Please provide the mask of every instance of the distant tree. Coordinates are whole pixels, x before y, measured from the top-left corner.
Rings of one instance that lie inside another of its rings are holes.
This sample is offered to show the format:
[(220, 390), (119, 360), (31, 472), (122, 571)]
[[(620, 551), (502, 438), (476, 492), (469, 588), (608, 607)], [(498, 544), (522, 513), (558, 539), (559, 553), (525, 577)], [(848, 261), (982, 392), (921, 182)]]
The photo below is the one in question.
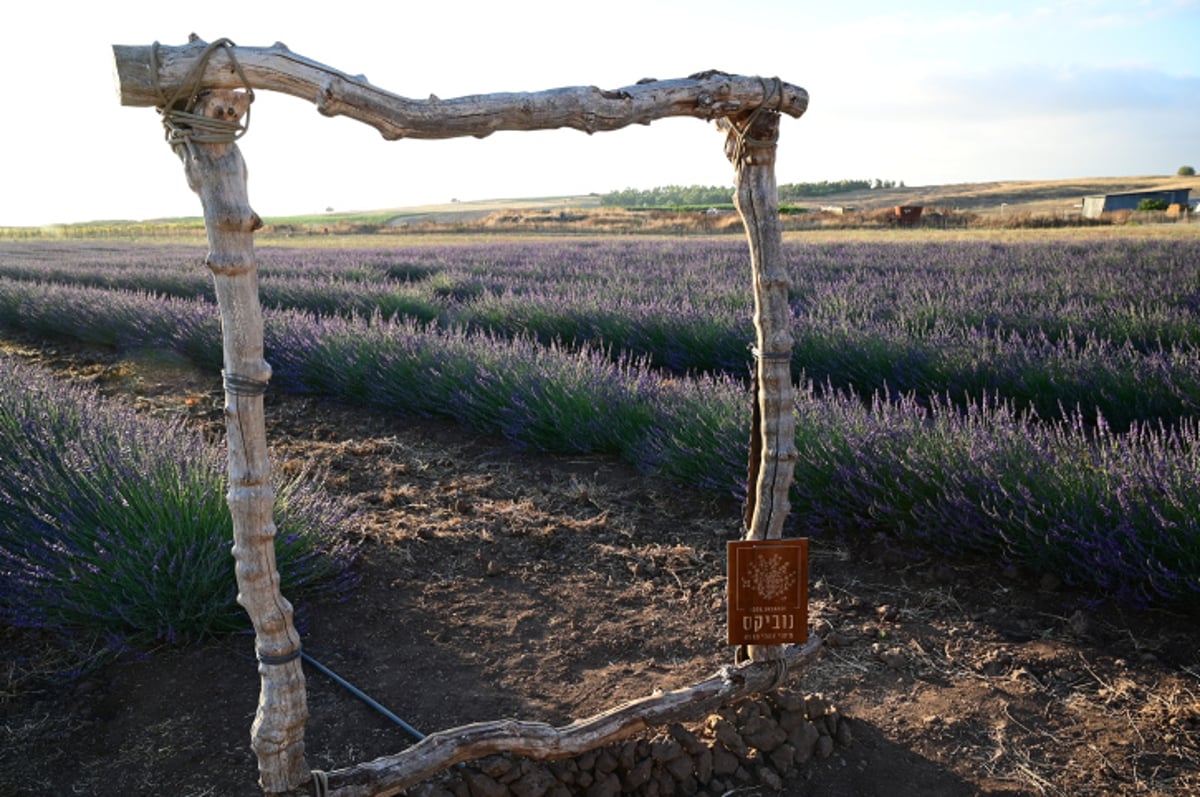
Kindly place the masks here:
[[(685, 186), (671, 185), (645, 189), (628, 188), (599, 195), (601, 205), (624, 207), (660, 207), (714, 205), (729, 204), (733, 189), (729, 186)], [(904, 187), (904, 183), (876, 178), (781, 184), (777, 188), (780, 204), (847, 192), (872, 189)]]
[(1189, 165), (1185, 165), (1180, 167), (1177, 172), (1177, 176), (1194, 176), (1196, 173), (1195, 168)]
[(1147, 198), (1140, 201), (1137, 207), (1137, 211), (1159, 211), (1168, 209), (1168, 204), (1165, 200), (1157, 199)]

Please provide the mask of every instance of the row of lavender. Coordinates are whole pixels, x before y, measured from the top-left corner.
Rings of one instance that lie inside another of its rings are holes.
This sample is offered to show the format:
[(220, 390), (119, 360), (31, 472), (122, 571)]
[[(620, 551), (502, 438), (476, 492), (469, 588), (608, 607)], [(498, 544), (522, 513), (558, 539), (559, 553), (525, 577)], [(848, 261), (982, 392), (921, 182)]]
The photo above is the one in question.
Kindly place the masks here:
[[(1200, 411), (1200, 241), (1121, 240), (1063, 243), (922, 243), (790, 245), (797, 377), (855, 392), (948, 396), (960, 406), (994, 392), (1046, 419), (1078, 411), (1091, 423), (1101, 415), (1112, 428), (1124, 431), (1134, 422), (1172, 422)], [(731, 241), (569, 241), (410, 247), (391, 250), (261, 249), (263, 304), (327, 314), (394, 315), (501, 335), (598, 346), (680, 372), (747, 373), (750, 301), (744, 245)], [(56, 252), (10, 243), (0, 276), (141, 290), (181, 297), (211, 296), (211, 286), (195, 250), (64, 244)]]
[[(1020, 565), (1055, 572), (1070, 581), (1141, 603), (1193, 601), (1200, 590), (1200, 431), (1195, 420), (1185, 417), (1168, 427), (1138, 423), (1119, 435), (1074, 413), (1056, 424), (1033, 419), (1002, 398), (986, 397), (953, 407), (944, 399), (877, 399), (869, 405), (846, 391), (829, 389), (815, 396), (810, 382), (797, 403), (797, 442), (800, 452), (794, 496), (796, 517), (806, 533), (834, 529), (878, 529), (945, 550), (977, 550)], [(267, 357), (276, 369), (275, 387), (330, 394), (400, 412), (447, 415), (479, 429), (503, 433), (516, 442), (551, 451), (609, 451), (681, 483), (731, 492), (743, 491), (749, 413), (747, 392), (741, 381), (721, 376), (677, 378), (629, 358), (613, 358), (597, 348), (573, 349), (400, 319), (318, 316), (294, 310), (267, 313)], [(164, 298), (149, 294), (0, 280), (0, 323), (113, 344), (172, 347), (215, 369), (219, 365), (218, 320), (214, 307), (202, 301)]]
[[(86, 629), (101, 636), (101, 646), (114, 647), (126, 640), (191, 639), (248, 625), (244, 613), (238, 606), (230, 550), (232, 523), (225, 501), (224, 457), (193, 430), (172, 422), (136, 415), (132, 409), (99, 398), (94, 392), (66, 384), (12, 358), (0, 356), (0, 620), (11, 625), (59, 630)], [(355, 550), (338, 531), (349, 510), (332, 502), (308, 482), (296, 479), (280, 488), (277, 513), (280, 532), (275, 543), (279, 568), (290, 595), (301, 599), (319, 592), (340, 592), (349, 585), (348, 568)]]

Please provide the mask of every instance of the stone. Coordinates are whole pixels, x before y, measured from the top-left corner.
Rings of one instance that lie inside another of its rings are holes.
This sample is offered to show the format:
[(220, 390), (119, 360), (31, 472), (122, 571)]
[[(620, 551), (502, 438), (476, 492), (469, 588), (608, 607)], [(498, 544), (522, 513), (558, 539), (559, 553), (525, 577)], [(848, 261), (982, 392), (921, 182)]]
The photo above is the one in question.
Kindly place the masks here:
[(722, 777), (732, 775), (738, 768), (740, 764), (739, 758), (722, 745), (718, 744), (712, 748), (713, 766), (713, 772), (715, 776)]
[(795, 692), (788, 690), (780, 690), (771, 694), (770, 699), (774, 704), (779, 713), (802, 712), (804, 707), (804, 701), (802, 696)]
[(680, 744), (687, 753), (693, 756), (698, 755), (708, 747), (691, 731), (676, 723), (669, 726), (668, 731), (671, 737)]
[(834, 748), (834, 739), (829, 736), (823, 735), (818, 738), (816, 746), (815, 754), (818, 759), (826, 759), (832, 755)]
[(681, 782), (686, 778), (692, 776), (694, 769), (694, 762), (690, 755), (682, 754), (664, 763), (664, 768), (675, 780)]
[(555, 785), (560, 785), (548, 769), (535, 766), (509, 785), (509, 789), (514, 797), (544, 797)]
[(597, 777), (596, 781), (588, 788), (586, 793), (587, 797), (619, 797), (621, 791), (620, 778), (614, 773), (610, 772)]
[(595, 770), (599, 773), (609, 773), (613, 772), (617, 769), (619, 764), (617, 758), (608, 748), (602, 749), (595, 762)]
[(737, 705), (737, 713), (735, 723), (739, 727), (744, 725), (752, 719), (761, 716), (762, 712), (758, 702), (751, 700), (744, 700)]
[(702, 783), (707, 783), (712, 779), (714, 762), (713, 751), (705, 745), (703, 750), (698, 754), (694, 756), (695, 768), (697, 779)]
[(779, 774), (769, 767), (762, 766), (756, 769), (755, 776), (757, 781), (769, 789), (776, 791), (782, 790), (783, 782)]
[(466, 781), (468, 785), (471, 797), (505, 797), (509, 794), (508, 788), (482, 772), (469, 772), (466, 776)]
[(575, 777), (578, 771), (577, 766), (573, 760), (569, 759), (549, 761), (548, 768), (558, 781), (566, 785), (572, 785), (575, 781)]
[(501, 778), (513, 768), (514, 764), (511, 759), (500, 755), (492, 755), (478, 760), (475, 764), (475, 768), (489, 777), (495, 779)]
[(790, 743), (784, 742), (767, 756), (771, 764), (779, 773), (785, 773), (793, 769), (795, 764), (796, 750)]
[(521, 759), (509, 767), (508, 771), (501, 775), (492, 775), (496, 780), (503, 784), (510, 784), (535, 768), (535, 765), (529, 759)]
[(836, 735), (840, 718), (840, 714), (834, 709), (827, 713), (823, 719), (823, 720), (827, 734), (832, 737)]
[(621, 746), (618, 756), (618, 760), (620, 767), (623, 771), (628, 771), (633, 769), (637, 760), (637, 742), (634, 740), (629, 740)]
[(729, 751), (740, 757), (745, 757), (748, 752), (746, 744), (733, 724), (724, 719), (715, 722), (712, 729), (716, 739)]
[(574, 797), (574, 793), (565, 784), (557, 784), (547, 793), (546, 797)]
[(653, 760), (649, 758), (644, 758), (633, 766), (625, 771), (622, 785), (627, 792), (631, 792), (639, 789), (650, 781), (653, 770)]
[(412, 797), (453, 797), (453, 792), (439, 785), (428, 783), (424, 783), (417, 787), (417, 789), (412, 793)]
[(651, 758), (658, 762), (663, 762), (668, 761), (677, 757), (683, 753), (683, 748), (678, 742), (671, 740), (657, 740), (651, 744)]
[(787, 740), (787, 732), (781, 729), (774, 720), (760, 715), (753, 718), (745, 724), (740, 735), (747, 745), (765, 753), (769, 753)]
[(843, 716), (838, 723), (837, 731), (834, 737), (837, 742), (844, 746), (848, 746), (852, 744), (853, 740), (853, 735), (850, 723), (847, 718)]
[(789, 743), (796, 749), (796, 760), (797, 766), (806, 762), (815, 754), (816, 745), (821, 737), (815, 723), (807, 720), (804, 725), (794, 733), (789, 735)]
[(778, 719), (779, 727), (789, 734), (793, 731), (799, 728), (807, 721), (802, 707), (799, 709), (792, 709), (782, 712)]
[(689, 774), (682, 779), (678, 781), (676, 788), (676, 793), (685, 795), (687, 797), (691, 797), (700, 791), (700, 786), (693, 774)]
[(828, 702), (823, 696), (819, 695), (810, 695), (805, 698), (805, 713), (807, 718), (811, 720), (824, 715), (828, 708)]

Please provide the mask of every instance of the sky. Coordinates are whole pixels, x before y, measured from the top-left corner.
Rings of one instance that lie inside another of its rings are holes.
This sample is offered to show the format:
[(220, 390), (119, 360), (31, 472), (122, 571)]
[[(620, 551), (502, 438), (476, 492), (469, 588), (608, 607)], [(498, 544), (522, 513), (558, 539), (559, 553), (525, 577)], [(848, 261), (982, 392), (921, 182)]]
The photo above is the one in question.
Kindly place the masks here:
[[(0, 226), (29, 226), (113, 219), (137, 220), (202, 214), (153, 109), (119, 105), (112, 72), (111, 45), (183, 44), (193, 32), (208, 42), (224, 37), (246, 47), (284, 42), (292, 51), (414, 100), (592, 85), (611, 90), (648, 78), (680, 78), (707, 69), (780, 78), (810, 92), (809, 110), (799, 119), (783, 118), (776, 167), (778, 183), (849, 179), (895, 180), (913, 186), (986, 181), (1169, 175), (1185, 164), (1200, 168), (1200, 0), (813, 1), (801, 0), (602, 0), (592, 3), (457, 0), (336, 3), (301, 1), (68, 3), (23, 5), (24, 23), (6, 25), (0, 36), (0, 73), (8, 75), (0, 153)], [(326, 118), (307, 100), (259, 91), (241, 148), (248, 165), (250, 203), (263, 217), (394, 208), (452, 201), (573, 195), (666, 185), (731, 185), (733, 174), (714, 124), (691, 118), (674, 118), (590, 136), (578, 131), (500, 132), (484, 139), (385, 141), (374, 129), (344, 117)]]

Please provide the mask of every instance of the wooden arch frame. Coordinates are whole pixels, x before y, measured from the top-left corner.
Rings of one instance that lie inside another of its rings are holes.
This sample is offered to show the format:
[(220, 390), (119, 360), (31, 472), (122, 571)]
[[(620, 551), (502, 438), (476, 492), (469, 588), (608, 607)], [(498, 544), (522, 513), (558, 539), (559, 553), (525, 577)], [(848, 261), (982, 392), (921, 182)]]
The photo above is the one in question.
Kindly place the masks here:
[[(240, 89), (278, 91), (312, 101), (323, 115), (344, 115), (375, 127), (386, 139), (482, 137), (499, 130), (531, 130), (569, 127), (592, 134), (679, 115), (714, 121), (726, 135), (725, 154), (735, 168), (735, 203), (747, 230), (755, 301), (756, 393), (749, 460), (750, 484), (744, 540), (779, 539), (787, 515), (796, 454), (790, 362), (792, 342), (774, 166), (780, 113), (799, 118), (808, 107), (807, 91), (782, 81), (708, 71), (677, 80), (649, 80), (615, 90), (581, 87), (416, 101), (401, 97), (294, 53), (281, 43), (264, 48), (209, 45), (193, 35), (185, 46), (113, 46), (114, 73), (122, 106), (161, 106), (186, 93), (196, 131), (216, 119), (218, 129), (236, 129), (252, 98)], [(343, 797), (394, 794), (453, 764), (505, 751), (543, 760), (571, 756), (632, 735), (649, 726), (686, 719), (745, 695), (777, 688), (789, 670), (812, 660), (820, 650), (820, 638), (798, 646), (749, 646), (749, 661), (725, 668), (694, 686), (642, 698), (558, 729), (542, 723), (507, 720), (475, 724), (436, 733), (401, 753), (326, 773), (309, 770), (303, 751), (307, 708), (299, 638), (292, 621), (292, 607), (280, 593), (274, 551), (273, 498), (262, 399), (272, 371), (263, 358), (263, 328), (252, 236), (262, 223), (247, 199), (245, 164), (233, 136), (188, 135), (169, 141), (183, 162), (189, 186), (201, 197), (210, 250), (205, 263), (212, 272), (222, 320), (230, 490), (238, 597), (254, 625), (261, 689), (251, 737), (265, 794), (310, 793)]]

